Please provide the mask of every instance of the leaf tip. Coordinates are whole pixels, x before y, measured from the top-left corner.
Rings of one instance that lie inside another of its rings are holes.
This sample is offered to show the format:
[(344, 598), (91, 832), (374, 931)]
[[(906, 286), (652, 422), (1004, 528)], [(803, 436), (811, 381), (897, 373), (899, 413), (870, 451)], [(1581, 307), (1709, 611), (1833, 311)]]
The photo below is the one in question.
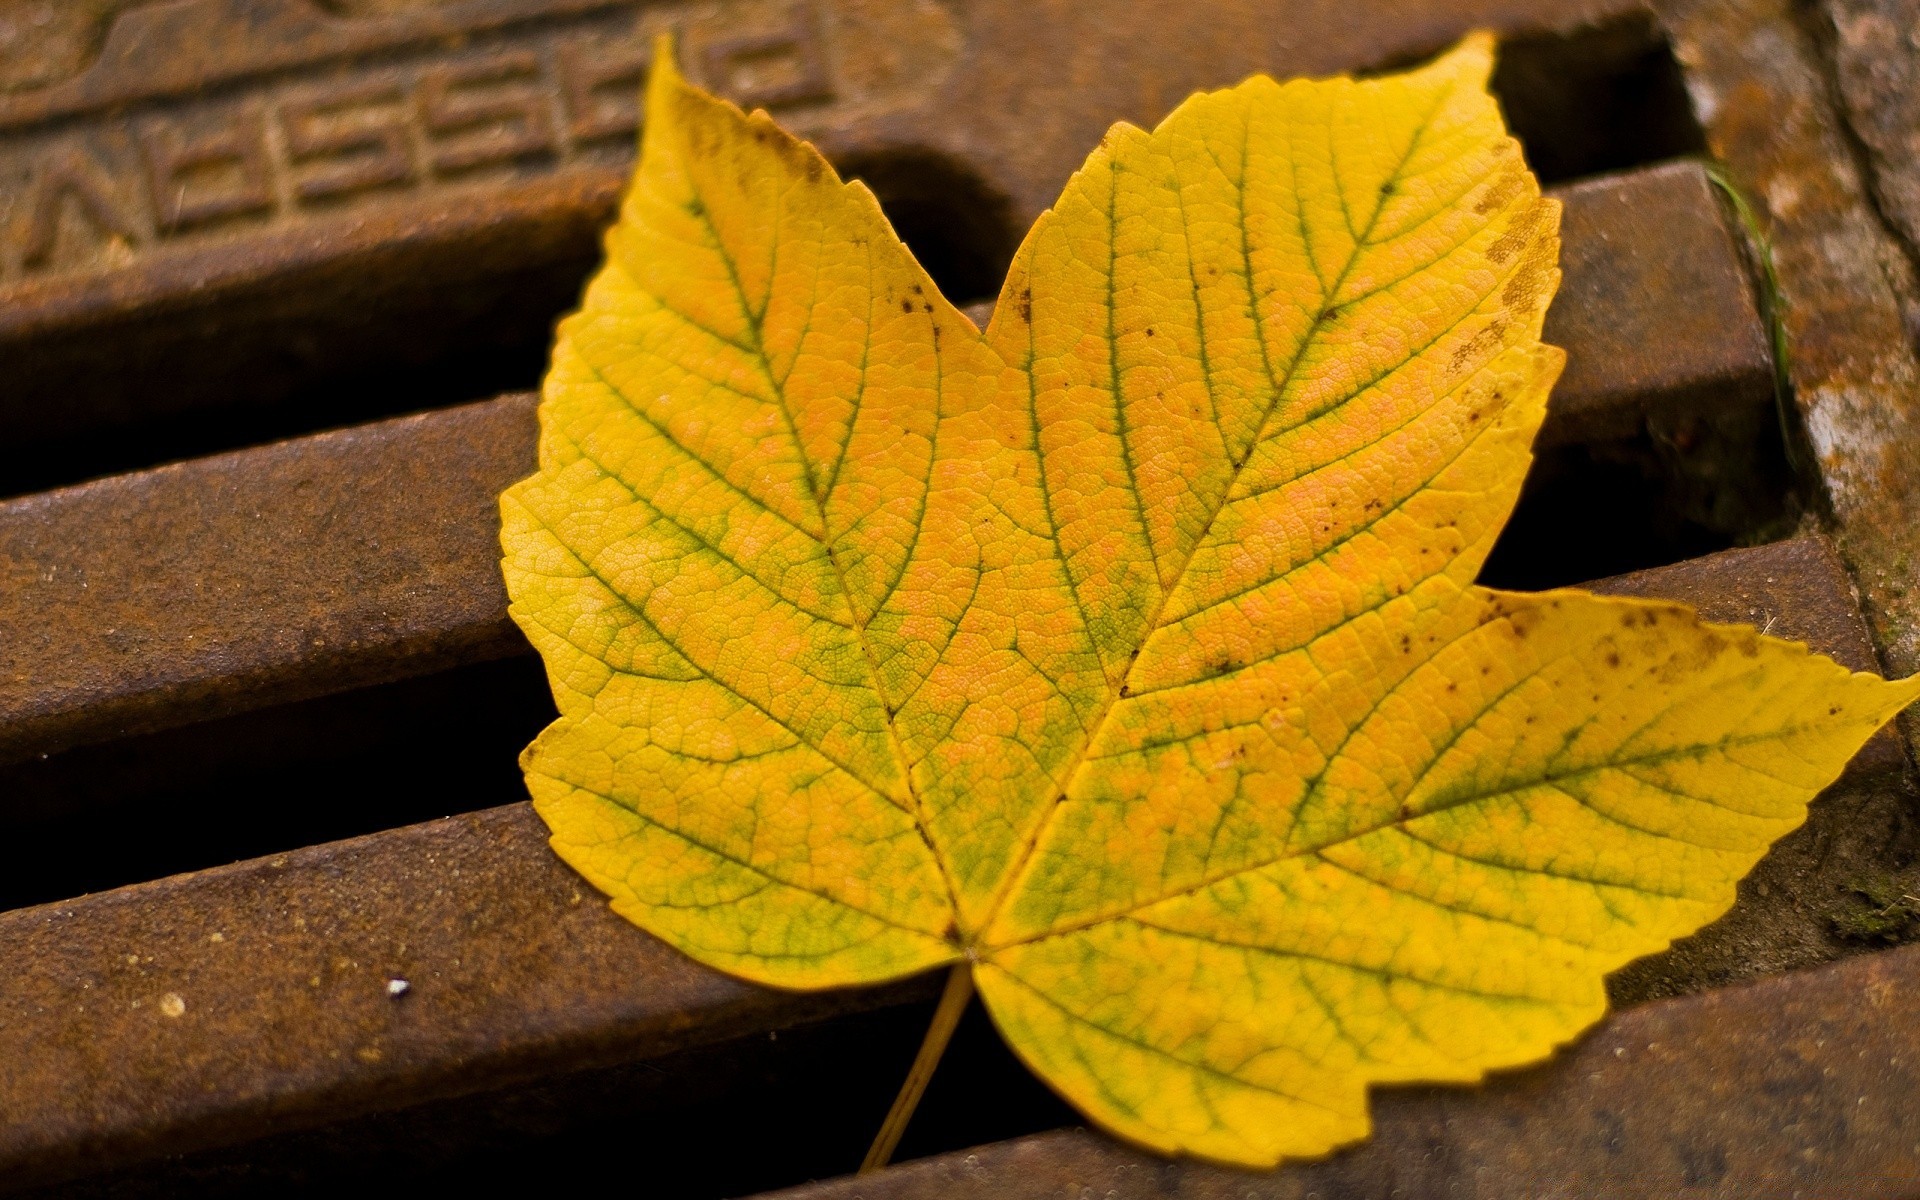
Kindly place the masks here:
[(654, 36), (651, 45), (651, 57), (648, 69), (646, 87), (646, 105), (649, 117), (653, 116), (653, 111), (684, 85), (684, 80), (678, 68), (675, 35), (670, 31), (661, 31)]
[(1890, 679), (1884, 681), (1891, 692), (1892, 700), (1892, 708), (1887, 720), (1891, 720), (1920, 699), (1920, 672), (1895, 681)]
[(664, 71), (671, 76), (677, 76), (676, 41), (672, 30), (664, 30), (655, 34), (651, 42), (652, 68), (654, 72)]
[(1496, 52), (1497, 40), (1492, 30), (1482, 28), (1471, 31), (1461, 38), (1440, 60), (1445, 63), (1456, 64), (1462, 69), (1479, 69), (1482, 74), (1489, 73)]
[(1471, 31), (1424, 66), (1411, 73), (1416, 76), (1449, 79), (1469, 85), (1480, 91), (1487, 91), (1497, 51), (1497, 39), (1492, 31), (1484, 28)]

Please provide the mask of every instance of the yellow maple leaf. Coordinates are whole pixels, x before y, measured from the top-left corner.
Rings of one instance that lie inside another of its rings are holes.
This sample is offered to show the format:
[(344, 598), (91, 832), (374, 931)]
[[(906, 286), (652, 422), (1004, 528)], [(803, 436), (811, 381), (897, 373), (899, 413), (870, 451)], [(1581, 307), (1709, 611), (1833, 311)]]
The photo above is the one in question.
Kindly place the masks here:
[(1871, 733), (1920, 692), (1677, 606), (1564, 591), (1522, 596), (1472, 583), (1517, 495), (1562, 353), (1538, 340), (1556, 282), (1558, 204), (1541, 196), (1486, 89), (1492, 42), (1476, 35), (1425, 69), (1374, 80), (1251, 81), (1189, 99), (1152, 132), (1117, 125), (1026, 239), (985, 334), (941, 297), (859, 183), (843, 183), (813, 148), (681, 81), (663, 45), (649, 87), (643, 157), (581, 311), (562, 324), (545, 388), (539, 473), (503, 496), (505, 567), (515, 617), (544, 656), (561, 714), (522, 760), (555, 849), (639, 925), (706, 964), (780, 988), (867, 985), (955, 963), (944, 1021), (976, 984), (1000, 1031), (1033, 1069), (1100, 1125), (1149, 1147), (1245, 1165), (1320, 1154), (1366, 1134), (1369, 1083), (1464, 1080), (1542, 1056), (1602, 1015), (1602, 975), (1725, 912), (1740, 878)]

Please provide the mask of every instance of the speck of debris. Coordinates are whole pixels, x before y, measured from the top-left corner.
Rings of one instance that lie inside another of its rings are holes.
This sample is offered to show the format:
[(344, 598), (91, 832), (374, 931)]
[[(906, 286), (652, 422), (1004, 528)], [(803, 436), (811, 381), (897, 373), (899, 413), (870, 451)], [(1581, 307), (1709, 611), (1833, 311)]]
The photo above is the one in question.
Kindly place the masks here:
[(397, 977), (388, 979), (387, 988), (387, 994), (391, 997), (396, 999), (406, 994), (410, 988), (409, 980)]
[(186, 1011), (186, 1003), (183, 997), (176, 993), (170, 992), (164, 994), (159, 1001), (158, 1007), (163, 1016), (170, 1018), (178, 1018), (184, 1015)]

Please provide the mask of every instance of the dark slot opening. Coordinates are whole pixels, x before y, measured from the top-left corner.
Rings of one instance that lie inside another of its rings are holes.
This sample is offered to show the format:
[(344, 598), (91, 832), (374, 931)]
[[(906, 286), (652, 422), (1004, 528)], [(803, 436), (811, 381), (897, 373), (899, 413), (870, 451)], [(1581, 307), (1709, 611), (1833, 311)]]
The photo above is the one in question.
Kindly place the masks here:
[(8, 800), (0, 820), (0, 909), (29, 905), (526, 799), (516, 754), (555, 715), (538, 660), (522, 656), (69, 751), (0, 768), (0, 791)]
[(1775, 427), (1737, 437), (1702, 423), (1694, 426), (1700, 440), (1673, 439), (1652, 431), (1642, 438), (1556, 447), (1536, 456), (1516, 508), (1482, 570), (1480, 583), (1523, 591), (1574, 585), (1598, 578), (1665, 565), (1731, 547), (1776, 540), (1792, 533), (1801, 504)]
[[(901, 1082), (931, 1015), (931, 1002), (912, 1003), (677, 1053), (643, 1063), (585, 1070), (518, 1088), (441, 1101), (144, 1166), (30, 1194), (38, 1199), (272, 1196), (289, 1197), (442, 1192), (485, 1194), (521, 1189), (540, 1195), (596, 1190), (604, 1179), (628, 1180), (658, 1200), (701, 1200), (759, 1192), (850, 1172), (857, 1166)], [(964, 1019), (900, 1149), (896, 1162), (1075, 1123), (1073, 1112), (1017, 1062), (977, 1002)]]
[(583, 209), (560, 221), (505, 221), (478, 237), (432, 240), (280, 271), (206, 295), (125, 313), (115, 311), (0, 346), (8, 371), (6, 404), (0, 407), (0, 495), (11, 495), (360, 422), (533, 388), (543, 372), (554, 322), (572, 306), (597, 260), (598, 223), (611, 212)]
[(1560, 34), (1525, 36), (1502, 42), (1491, 85), (1532, 169), (1546, 184), (1706, 151), (1705, 136), (1693, 112), (1680, 67), (1667, 40), (1649, 15), (1637, 15)]
[(1010, 200), (958, 161), (929, 150), (909, 149), (849, 157), (839, 168), (846, 177), (862, 179), (873, 192), (899, 235), (950, 302), (961, 305), (997, 296), (1021, 237)]

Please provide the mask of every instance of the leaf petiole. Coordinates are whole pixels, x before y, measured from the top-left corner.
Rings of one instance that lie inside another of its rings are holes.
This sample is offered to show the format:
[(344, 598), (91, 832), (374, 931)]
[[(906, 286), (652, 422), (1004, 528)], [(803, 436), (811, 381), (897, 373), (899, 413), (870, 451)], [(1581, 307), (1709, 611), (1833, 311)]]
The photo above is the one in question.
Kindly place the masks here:
[(974, 992), (970, 962), (961, 961), (953, 967), (924, 1039), (899, 1093), (859, 1168), (860, 1175), (877, 1171), (888, 1164)]

